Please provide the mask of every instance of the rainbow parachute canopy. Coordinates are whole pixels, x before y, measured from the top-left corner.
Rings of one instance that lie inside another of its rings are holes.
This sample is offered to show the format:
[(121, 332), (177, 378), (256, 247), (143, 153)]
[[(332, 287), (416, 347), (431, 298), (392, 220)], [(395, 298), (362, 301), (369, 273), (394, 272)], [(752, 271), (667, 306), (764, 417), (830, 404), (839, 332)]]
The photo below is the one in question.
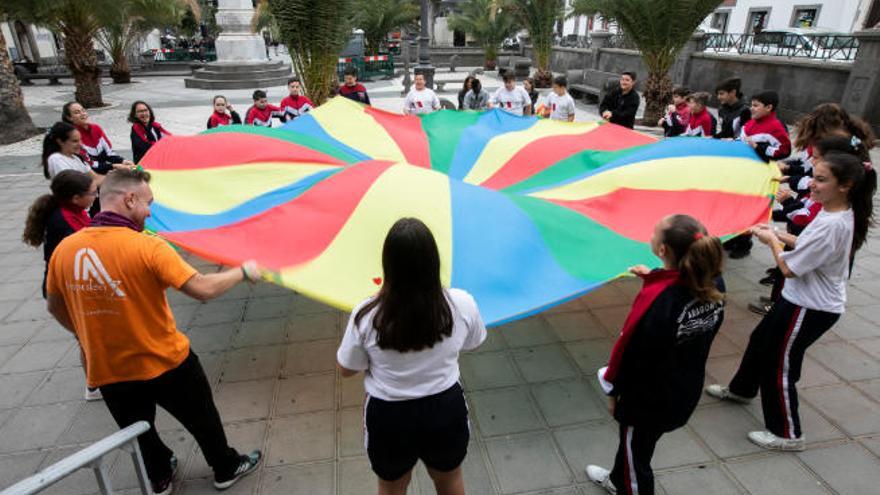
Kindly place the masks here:
[(171, 136), (156, 143), (141, 162), (152, 174), (155, 200), (148, 226), (170, 241), (209, 260), (232, 265), (251, 258), (278, 272), (277, 282), (346, 311), (376, 292), (382, 280), (381, 250), (388, 228), (402, 216), (420, 217), (433, 231), (441, 256), (441, 276), (445, 285), (466, 289), (475, 297), (488, 324), (498, 324), (520, 318), (580, 295), (624, 273), (633, 264), (657, 265), (648, 245), (656, 222), (668, 214), (685, 213), (699, 218), (713, 235), (729, 236), (768, 219), (778, 168), (762, 162), (746, 144), (680, 137), (661, 141), (616, 125), (597, 123), (568, 123), (512, 115), (496, 110), (481, 113), (442, 111), (420, 117), (397, 115), (338, 97), (279, 129), (237, 126), (223, 127), (192, 136)]

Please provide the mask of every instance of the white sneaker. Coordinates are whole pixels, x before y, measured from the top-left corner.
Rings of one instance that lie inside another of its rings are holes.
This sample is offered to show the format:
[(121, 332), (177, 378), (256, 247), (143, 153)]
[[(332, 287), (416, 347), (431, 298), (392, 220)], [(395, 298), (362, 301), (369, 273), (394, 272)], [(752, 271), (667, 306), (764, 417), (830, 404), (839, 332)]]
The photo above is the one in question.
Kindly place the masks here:
[(99, 401), (104, 399), (99, 388), (90, 389), (87, 386), (84, 395), (85, 401)]
[(610, 471), (599, 466), (593, 465), (588, 465), (585, 470), (588, 479), (605, 489), (609, 493), (616, 495), (617, 491), (610, 479)]
[(705, 388), (705, 392), (711, 396), (723, 400), (745, 404), (752, 402), (750, 398), (740, 396), (731, 392), (728, 387), (717, 384), (711, 384)]
[(761, 447), (769, 450), (792, 451), (801, 451), (805, 450), (805, 442), (803, 436), (793, 439), (781, 438), (768, 431), (753, 431), (748, 434), (748, 439), (755, 444)]

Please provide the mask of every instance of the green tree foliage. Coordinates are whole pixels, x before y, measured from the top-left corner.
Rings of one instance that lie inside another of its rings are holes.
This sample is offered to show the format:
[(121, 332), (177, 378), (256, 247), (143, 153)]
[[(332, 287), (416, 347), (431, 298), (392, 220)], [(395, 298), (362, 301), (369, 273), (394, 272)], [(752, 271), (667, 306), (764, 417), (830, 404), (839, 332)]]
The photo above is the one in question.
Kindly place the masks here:
[(643, 88), (646, 101), (646, 107), (643, 122), (649, 125), (659, 120), (672, 96), (672, 84), (668, 74), (678, 54), (688, 41), (703, 19), (716, 9), (721, 2), (717, 0), (574, 0), (571, 15), (592, 15), (597, 13), (606, 18), (613, 19), (641, 51), (642, 59), (648, 70), (648, 75)]
[(300, 77), (311, 99), (317, 104), (323, 103), (335, 88), (338, 56), (351, 35), (352, 21), (350, 14), (353, 10), (354, 0), (262, 0), (268, 4), (269, 11), (275, 19), (280, 31), (281, 38), (288, 48), (296, 74)]
[(63, 44), (65, 61), (75, 81), (75, 99), (87, 108), (103, 106), (100, 84), (100, 71), (96, 54), (93, 45), (93, 39), (102, 27), (99, 14), (109, 11), (117, 6), (119, 0), (2, 0), (2, 7), (10, 18), (43, 26), (63, 37)]
[(391, 32), (413, 24), (420, 14), (419, 6), (412, 0), (355, 0), (355, 27), (363, 30), (367, 54), (374, 55), (378, 54), (387, 36)]
[(505, 9), (499, 8), (500, 0), (469, 0), (461, 6), (461, 13), (452, 16), (448, 24), (451, 29), (468, 33), (482, 46), (485, 52), (485, 68), (494, 69), (496, 65), (498, 49), (504, 39), (513, 35), (519, 28), (515, 18)]
[(504, 0), (503, 7), (510, 10), (518, 20), (520, 24), (528, 30), (531, 41), (535, 54), (535, 62), (537, 70), (535, 76), (536, 85), (540, 87), (549, 87), (553, 76), (550, 70), (550, 62), (556, 22), (564, 17), (564, 0)]
[(200, 7), (197, 0), (117, 0), (114, 4), (114, 8), (99, 12), (99, 21), (102, 27), (97, 34), (97, 39), (110, 55), (113, 61), (110, 71), (114, 83), (129, 83), (131, 79), (131, 71), (127, 57), (133, 46), (141, 40), (154, 28), (163, 28), (177, 25), (188, 12), (197, 20), (200, 14)]

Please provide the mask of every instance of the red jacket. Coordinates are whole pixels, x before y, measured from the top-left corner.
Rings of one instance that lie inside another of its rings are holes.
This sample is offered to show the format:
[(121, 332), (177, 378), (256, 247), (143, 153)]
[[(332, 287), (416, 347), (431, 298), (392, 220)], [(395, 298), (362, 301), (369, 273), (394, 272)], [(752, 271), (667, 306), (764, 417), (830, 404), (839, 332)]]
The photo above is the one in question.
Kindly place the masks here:
[(704, 108), (702, 111), (691, 114), (685, 133), (685, 135), (695, 137), (712, 137), (715, 135), (716, 123), (715, 119), (708, 110)]
[(85, 163), (89, 164), (97, 173), (105, 174), (111, 170), (113, 164), (121, 163), (124, 159), (113, 151), (111, 142), (103, 130), (99, 125), (92, 123), (88, 123), (87, 126), (75, 126), (80, 133), (81, 137), (81, 148), (80, 155)]
[(255, 125), (267, 127), (271, 127), (271, 122), (273, 117), (281, 118), (283, 116), (283, 112), (281, 108), (267, 103), (267, 106), (263, 109), (253, 106), (248, 109), (245, 119), (245, 123), (249, 125)]
[(788, 157), (791, 152), (791, 143), (787, 129), (777, 117), (775, 112), (771, 112), (770, 114), (760, 119), (754, 119), (750, 120), (743, 126), (740, 138), (744, 142), (748, 137), (756, 146), (756, 151), (763, 160), (768, 162), (771, 160), (780, 160)]
[(308, 97), (302, 96), (287, 96), (281, 101), (280, 106), (283, 115), (282, 120), (287, 121), (295, 119), (297, 117), (309, 112), (314, 108), (314, 104)]

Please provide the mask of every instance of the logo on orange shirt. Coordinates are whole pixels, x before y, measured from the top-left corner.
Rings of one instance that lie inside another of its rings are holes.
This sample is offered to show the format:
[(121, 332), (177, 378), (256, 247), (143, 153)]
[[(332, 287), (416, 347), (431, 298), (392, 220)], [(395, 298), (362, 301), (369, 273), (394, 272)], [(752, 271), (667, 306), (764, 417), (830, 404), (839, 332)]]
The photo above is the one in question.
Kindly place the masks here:
[(90, 283), (94, 282), (111, 290), (119, 297), (125, 297), (125, 293), (119, 288), (120, 282), (112, 279), (94, 250), (90, 248), (82, 248), (75, 254), (74, 278), (77, 282)]

